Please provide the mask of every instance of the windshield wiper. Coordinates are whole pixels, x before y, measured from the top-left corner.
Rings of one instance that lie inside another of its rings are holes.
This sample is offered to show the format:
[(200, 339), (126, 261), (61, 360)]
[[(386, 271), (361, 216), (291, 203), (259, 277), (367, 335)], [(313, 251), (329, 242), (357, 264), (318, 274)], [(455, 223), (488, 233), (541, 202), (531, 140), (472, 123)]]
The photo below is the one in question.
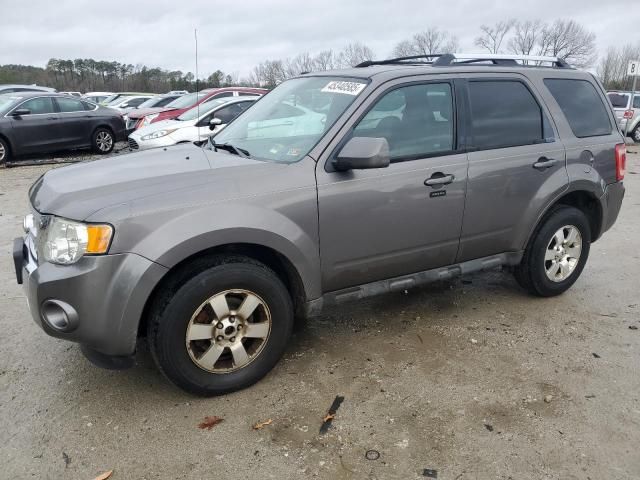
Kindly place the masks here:
[(218, 148), (219, 149), (225, 150), (233, 154), (240, 156), (244, 158), (251, 158), (250, 154), (247, 150), (234, 146), (229, 143), (217, 143), (210, 139), (210, 144), (213, 149), (217, 152)]

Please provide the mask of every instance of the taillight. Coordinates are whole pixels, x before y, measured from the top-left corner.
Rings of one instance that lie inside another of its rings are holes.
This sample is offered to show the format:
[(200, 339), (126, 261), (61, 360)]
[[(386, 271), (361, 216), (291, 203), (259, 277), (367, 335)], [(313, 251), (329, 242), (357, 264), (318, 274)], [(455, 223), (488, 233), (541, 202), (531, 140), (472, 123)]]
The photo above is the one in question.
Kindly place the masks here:
[(634, 110), (626, 110), (624, 113), (623, 118), (628, 119), (632, 119), (634, 115)]
[(626, 169), (626, 145), (623, 143), (615, 145), (615, 152), (616, 174), (616, 180), (621, 182), (624, 178)]

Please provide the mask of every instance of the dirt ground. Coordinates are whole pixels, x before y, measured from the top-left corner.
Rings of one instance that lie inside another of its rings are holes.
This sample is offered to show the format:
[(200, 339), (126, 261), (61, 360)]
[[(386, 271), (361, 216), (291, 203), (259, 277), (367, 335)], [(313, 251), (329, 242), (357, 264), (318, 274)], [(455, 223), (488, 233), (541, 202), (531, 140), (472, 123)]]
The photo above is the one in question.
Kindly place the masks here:
[[(640, 329), (640, 294), (640, 154), (631, 154), (628, 159), (627, 194), (617, 224), (593, 246), (584, 274), (568, 293), (553, 299), (535, 299), (519, 289), (510, 275), (498, 271), (342, 306), (298, 328), (284, 359), (262, 382), (242, 392), (211, 399), (194, 398), (173, 387), (156, 371), (146, 346), (141, 344), (135, 368), (118, 372), (102, 370), (86, 362), (77, 345), (49, 338), (31, 321), (20, 286), (16, 284), (10, 255), (12, 238), (20, 235), (22, 218), (27, 211), (27, 188), (48, 166), (0, 169), (0, 352), (0, 479), (91, 479), (111, 469), (113, 479), (327, 478), (332, 479), (437, 478), (441, 480), (494, 479), (640, 479)], [(318, 433), (322, 420), (337, 394), (345, 398), (326, 434)], [(225, 419), (209, 431), (198, 428), (206, 415)], [(252, 424), (271, 419), (272, 424), (253, 431)]]

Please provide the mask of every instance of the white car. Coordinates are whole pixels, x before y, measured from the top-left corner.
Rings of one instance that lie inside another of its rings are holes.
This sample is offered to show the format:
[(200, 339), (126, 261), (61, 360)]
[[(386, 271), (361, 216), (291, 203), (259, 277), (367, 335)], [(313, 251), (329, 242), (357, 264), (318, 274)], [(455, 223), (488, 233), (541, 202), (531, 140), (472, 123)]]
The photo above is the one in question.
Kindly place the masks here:
[[(175, 119), (162, 121), (137, 129), (129, 137), (129, 147), (134, 150), (141, 150), (174, 145), (180, 143), (189, 143), (207, 140), (211, 136), (218, 132), (256, 101), (258, 97), (247, 96), (236, 98), (232, 97), (216, 98), (210, 100), (190, 109)], [(215, 117), (215, 122), (211, 123)]]
[(308, 108), (299, 104), (294, 105), (292, 102), (284, 102), (279, 104), (275, 110), (271, 112), (270, 119), (254, 122), (248, 124), (247, 138), (276, 138), (291, 135), (309, 135), (321, 133), (325, 129), (326, 114)]
[(95, 103), (99, 103), (105, 100), (109, 97), (113, 95), (113, 92), (103, 92), (98, 91), (94, 92), (88, 92), (83, 95), (82, 98), (86, 99)]
[(154, 97), (154, 95), (133, 95), (131, 96), (123, 96), (118, 98), (112, 102), (107, 105), (110, 108), (112, 108), (124, 113), (132, 110), (136, 108), (145, 102)]

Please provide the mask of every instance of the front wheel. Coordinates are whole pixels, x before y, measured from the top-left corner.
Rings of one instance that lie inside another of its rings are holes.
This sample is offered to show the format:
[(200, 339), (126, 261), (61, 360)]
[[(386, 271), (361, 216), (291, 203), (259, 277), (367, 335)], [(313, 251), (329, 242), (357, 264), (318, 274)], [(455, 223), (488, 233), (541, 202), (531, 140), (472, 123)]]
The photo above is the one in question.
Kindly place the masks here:
[(544, 297), (559, 295), (571, 287), (579, 277), (586, 263), (590, 250), (591, 232), (588, 219), (582, 211), (573, 207), (563, 206), (553, 211), (543, 222), (532, 238), (526, 250), (520, 265), (516, 268), (515, 277), (519, 284), (531, 293)]
[(92, 136), (92, 147), (95, 152), (99, 154), (108, 154), (113, 150), (115, 143), (114, 135), (109, 129), (101, 127), (95, 130)]
[(197, 264), (182, 273), (173, 286), (169, 286), (157, 299), (148, 326), (149, 343), (155, 362), (168, 379), (184, 390), (199, 395), (214, 395), (227, 393), (250, 386), (268, 373), (275, 365), (283, 353), (292, 330), (294, 316), (292, 302), (286, 287), (274, 272), (262, 264), (245, 257), (226, 256), (212, 258), (207, 265)]
[(640, 123), (638, 126), (637, 125), (633, 131), (632, 130), (631, 136), (635, 143), (640, 143)]

